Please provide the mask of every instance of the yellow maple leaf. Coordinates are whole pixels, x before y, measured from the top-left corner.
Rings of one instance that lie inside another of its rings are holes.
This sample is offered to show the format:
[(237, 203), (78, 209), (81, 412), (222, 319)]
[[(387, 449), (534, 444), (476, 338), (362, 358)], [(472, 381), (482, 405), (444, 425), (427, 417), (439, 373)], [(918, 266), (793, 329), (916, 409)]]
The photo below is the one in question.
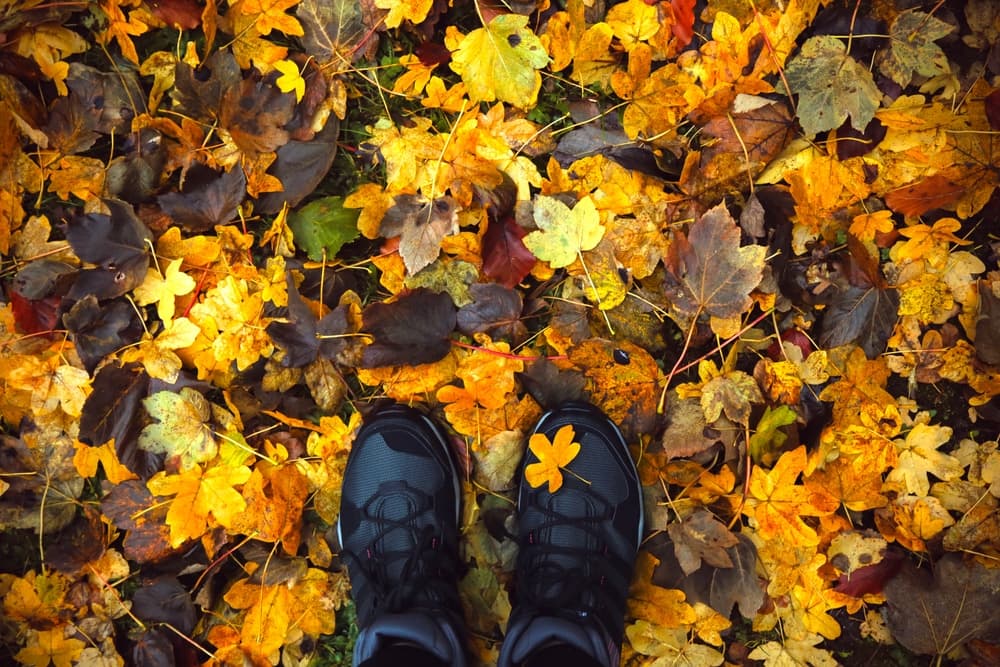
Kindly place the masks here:
[(299, 67), (295, 62), (288, 60), (280, 60), (272, 64), (272, 66), (282, 74), (275, 82), (277, 86), (282, 92), (287, 93), (294, 92), (297, 101), (301, 101), (305, 92), (305, 81), (301, 74)]
[(71, 626), (60, 625), (50, 630), (31, 630), (25, 646), (15, 657), (22, 664), (34, 667), (47, 667), (51, 664), (57, 667), (72, 667), (86, 646), (85, 642), (73, 636), (75, 632)]
[(405, 54), (399, 57), (399, 65), (405, 67), (406, 71), (397, 78), (393, 85), (393, 92), (400, 93), (410, 96), (418, 96), (422, 93), (429, 82), (433, 72), (437, 68), (437, 63), (425, 64), (418, 56), (411, 54)]
[(107, 44), (112, 40), (116, 41), (123, 55), (134, 64), (139, 65), (139, 60), (136, 48), (131, 38), (148, 32), (149, 26), (140, 19), (135, 11), (130, 12), (127, 18), (122, 7), (134, 7), (142, 3), (132, 0), (100, 0), (99, 5), (101, 9), (107, 17), (108, 25), (102, 32), (98, 33), (98, 40), (103, 44)]
[(571, 264), (579, 257), (581, 252), (593, 249), (600, 241), (604, 234), (605, 230), (592, 198), (588, 196), (578, 201), (572, 209), (554, 197), (538, 195), (534, 203), (534, 220), (539, 229), (526, 235), (523, 240), (525, 246), (538, 258), (549, 263), (552, 268), (562, 268)]
[(61, 59), (69, 55), (86, 51), (88, 47), (86, 40), (78, 34), (68, 28), (51, 23), (43, 23), (28, 30), (17, 31), (14, 41), (14, 49), (19, 55), (34, 59), (44, 74), (51, 79), (60, 95), (67, 95), (68, 91), (65, 82), (69, 70), (68, 64)]
[(409, 21), (415, 25), (422, 23), (426, 18), (433, 4), (433, 0), (375, 0), (375, 7), (389, 11), (384, 20), (386, 27), (391, 28), (399, 27), (403, 21)]
[[(445, 413), (448, 420), (461, 433), (468, 435), (480, 435), (476, 425), (480, 422), (478, 412), (499, 409), (507, 403), (508, 396), (516, 387), (514, 374), (524, 371), (524, 361), (507, 356), (510, 352), (508, 343), (493, 343), (486, 340), (483, 352), (468, 354), (461, 361), (456, 374), (463, 386), (447, 385), (437, 390), (437, 399), (446, 404)], [(491, 350), (500, 354), (490, 354)]]
[(883, 211), (869, 212), (858, 215), (853, 218), (848, 231), (858, 239), (864, 241), (873, 241), (877, 233), (888, 233), (894, 229), (894, 224), (892, 220), (892, 211), (888, 210), (881, 210)]
[(466, 85), (470, 99), (474, 102), (499, 100), (526, 109), (535, 105), (541, 84), (540, 70), (550, 61), (547, 53), (538, 37), (527, 26), (529, 17), (518, 14), (498, 14), (487, 25), (461, 37), (453, 26), (449, 26), (446, 36), (446, 44), (452, 52), (451, 69), (460, 75)]
[(293, 16), (286, 13), (287, 10), (297, 5), (300, 0), (239, 0), (231, 5), (230, 11), (251, 18), (253, 29), (258, 35), (264, 36), (275, 30), (290, 36), (302, 36), (304, 31), (300, 22)]
[(440, 77), (432, 76), (427, 84), (425, 93), (421, 98), (421, 105), (426, 108), (437, 109), (453, 113), (457, 113), (468, 107), (468, 92), (464, 82), (459, 82), (450, 87), (446, 87), (445, 83)]
[(571, 424), (566, 424), (558, 430), (552, 442), (545, 434), (539, 433), (533, 434), (529, 440), (529, 450), (539, 460), (526, 466), (525, 471), (525, 478), (534, 489), (548, 483), (548, 493), (555, 493), (563, 485), (562, 469), (570, 463), (578, 454), (581, 448), (581, 444), (574, 442), (575, 432)]
[(196, 285), (196, 281), (188, 275), (180, 270), (183, 260), (179, 258), (169, 262), (165, 271), (161, 274), (158, 268), (150, 267), (142, 284), (135, 288), (134, 293), (137, 303), (144, 306), (153, 303), (157, 303), (157, 314), (164, 323), (170, 322), (174, 316), (176, 301), (176, 297), (186, 295), (193, 291)]
[(815, 530), (802, 520), (801, 516), (821, 516), (835, 512), (839, 504), (827, 496), (813, 493), (807, 488), (795, 483), (806, 463), (806, 451), (803, 445), (794, 450), (784, 453), (771, 471), (766, 472), (759, 466), (753, 466), (748, 487), (748, 498), (742, 512), (753, 519), (760, 535), (766, 539), (782, 536), (786, 543), (813, 546), (819, 544), (819, 538)]
[(150, 376), (171, 383), (175, 382), (184, 364), (177, 351), (186, 349), (195, 344), (201, 333), (201, 329), (188, 318), (181, 317), (168, 322), (164, 329), (154, 336), (145, 333), (138, 345), (126, 349), (122, 354), (122, 361), (127, 362), (140, 361)]
[(627, 606), (629, 615), (638, 620), (644, 620), (654, 625), (666, 628), (678, 628), (694, 624), (698, 617), (694, 608), (686, 602), (686, 595), (682, 590), (667, 589), (652, 583), (653, 572), (660, 561), (647, 551), (640, 551), (637, 558)]
[(78, 473), (85, 478), (94, 477), (97, 473), (98, 464), (102, 466), (107, 480), (114, 485), (138, 477), (120, 462), (115, 447), (114, 439), (112, 439), (100, 446), (90, 446), (78, 441), (74, 443), (76, 450), (73, 460), (74, 465)]
[(899, 454), (896, 467), (888, 473), (885, 480), (888, 488), (900, 488), (904, 493), (926, 496), (930, 488), (930, 484), (927, 475), (931, 474), (943, 481), (955, 480), (963, 475), (964, 468), (960, 461), (954, 457), (938, 451), (941, 446), (951, 441), (952, 431), (951, 427), (916, 423), (903, 440), (894, 440)]
[(230, 466), (220, 464), (203, 469), (197, 465), (172, 476), (161, 470), (146, 482), (151, 493), (161, 496), (172, 497), (165, 521), (170, 528), (170, 542), (172, 547), (178, 547), (188, 540), (199, 538), (214, 526), (231, 527), (237, 515), (246, 510), (246, 503), (242, 495), (233, 487), (244, 484), (250, 477), (251, 469), (242, 465)]
[(967, 245), (973, 242), (959, 238), (953, 233), (961, 229), (961, 223), (955, 218), (942, 218), (929, 225), (921, 223), (902, 228), (898, 232), (908, 240), (893, 247), (890, 257), (895, 261), (906, 259), (916, 260), (925, 258), (937, 251), (946, 251), (950, 243), (961, 245)]

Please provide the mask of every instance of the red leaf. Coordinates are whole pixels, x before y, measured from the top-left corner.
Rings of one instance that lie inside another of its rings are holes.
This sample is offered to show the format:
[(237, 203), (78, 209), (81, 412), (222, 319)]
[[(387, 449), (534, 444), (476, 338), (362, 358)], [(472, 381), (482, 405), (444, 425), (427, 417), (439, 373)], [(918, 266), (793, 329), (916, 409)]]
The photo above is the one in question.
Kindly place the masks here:
[(956, 201), (964, 193), (964, 188), (941, 174), (935, 174), (919, 182), (896, 189), (886, 194), (885, 199), (888, 206), (894, 211), (908, 215), (918, 216)]
[(1000, 88), (990, 93), (985, 99), (985, 105), (986, 115), (991, 128), (994, 130), (1000, 130)]
[(149, 4), (153, 14), (170, 26), (176, 27), (186, 30), (191, 30), (201, 25), (201, 15), (204, 8), (192, 0), (152, 0)]
[(881, 592), (885, 584), (897, 574), (904, 558), (902, 554), (888, 550), (882, 560), (875, 564), (862, 567), (855, 570), (849, 575), (845, 574), (841, 576), (839, 581), (834, 588), (837, 592), (859, 598), (867, 594), (873, 594)]
[(58, 321), (57, 312), (61, 297), (56, 295), (37, 300), (27, 299), (14, 290), (9, 290), (9, 296), (15, 322), (21, 331), (28, 334), (34, 334), (44, 332), (51, 332), (56, 326)]
[(693, 37), (694, 14), (693, 10), (697, 0), (671, 0), (670, 5), (673, 18), (672, 31), (679, 41), (682, 48), (687, 46), (691, 41)]
[(498, 220), (491, 218), (483, 239), (483, 270), (485, 275), (508, 288), (514, 288), (531, 270), (537, 260), (521, 241), (528, 232), (518, 225), (512, 216), (506, 216)]

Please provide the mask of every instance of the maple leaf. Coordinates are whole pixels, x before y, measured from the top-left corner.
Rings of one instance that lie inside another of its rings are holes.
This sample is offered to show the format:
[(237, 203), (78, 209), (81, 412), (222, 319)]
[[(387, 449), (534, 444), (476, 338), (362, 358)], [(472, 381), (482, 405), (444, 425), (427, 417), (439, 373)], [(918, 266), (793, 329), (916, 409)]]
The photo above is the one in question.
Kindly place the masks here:
[(273, 64), (274, 68), (282, 74), (275, 82), (280, 91), (287, 93), (294, 92), (297, 101), (300, 103), (305, 93), (306, 83), (302, 76), (298, 66), (295, 62), (288, 60), (280, 60)]
[(188, 275), (180, 270), (183, 260), (177, 259), (168, 263), (166, 269), (163, 273), (151, 267), (147, 271), (145, 281), (134, 289), (134, 294), (139, 305), (157, 304), (157, 313), (162, 321), (166, 323), (172, 320), (175, 310), (176, 297), (186, 295), (193, 291), (196, 285), (196, 281)]
[(684, 573), (689, 575), (700, 567), (703, 560), (709, 565), (720, 568), (733, 568), (733, 562), (725, 550), (738, 543), (738, 538), (732, 533), (708, 510), (698, 509), (679, 523), (672, 523), (667, 526), (667, 530), (672, 540), (676, 557)]
[(907, 434), (905, 439), (894, 441), (898, 450), (898, 462), (886, 477), (886, 484), (898, 485), (907, 493), (925, 497), (930, 489), (928, 473), (944, 481), (956, 479), (962, 476), (964, 468), (960, 462), (952, 456), (937, 451), (942, 445), (951, 441), (953, 430), (949, 427), (917, 423)]
[(746, 311), (752, 304), (749, 294), (761, 281), (766, 250), (763, 246), (740, 247), (740, 230), (722, 203), (707, 212), (692, 224), (687, 235), (678, 232), (667, 260), (667, 289), (671, 299), (671, 305), (687, 318), (692, 318), (703, 312), (718, 318), (734, 317)]
[(361, 365), (365, 367), (384, 366), (399, 364), (413, 365), (429, 363), (444, 358), (451, 349), (450, 336), (456, 325), (456, 311), (450, 297), (420, 287), (392, 303), (374, 303), (363, 311), (363, 330), (374, 336), (374, 341), (365, 348)]
[(159, 472), (147, 481), (147, 486), (152, 493), (161, 496), (172, 497), (165, 521), (170, 528), (170, 545), (176, 548), (188, 540), (200, 538), (211, 527), (218, 525), (228, 528), (246, 508), (246, 502), (243, 497), (234, 487), (245, 483), (252, 475), (251, 469), (242, 465), (233, 466), (218, 464), (203, 470), (198, 464), (175, 475)]
[(529, 440), (529, 450), (538, 461), (527, 464), (525, 468), (525, 478), (534, 489), (548, 483), (548, 493), (555, 493), (562, 486), (563, 480), (561, 468), (565, 468), (578, 454), (581, 448), (581, 444), (574, 442), (575, 432), (571, 424), (566, 424), (559, 429), (551, 442), (544, 433), (533, 434)]
[(743, 510), (744, 514), (754, 518), (758, 532), (765, 538), (781, 536), (788, 544), (817, 545), (819, 540), (815, 531), (802, 520), (801, 516), (824, 516), (837, 510), (837, 504), (828, 497), (809, 492), (807, 488), (794, 484), (806, 463), (806, 453), (803, 445), (792, 451), (784, 453), (770, 472), (764, 472), (758, 465), (752, 469), (748, 489), (747, 503)]
[(639, 620), (625, 627), (625, 633), (632, 648), (642, 655), (653, 656), (657, 658), (653, 665), (665, 664), (674, 665), (683, 665), (691, 667), (713, 667), (724, 664), (725, 659), (722, 653), (705, 645), (694, 643), (685, 628), (670, 628), (656, 625), (644, 620)]
[(217, 454), (217, 445), (212, 427), (206, 423), (211, 416), (210, 404), (201, 393), (189, 387), (183, 387), (178, 394), (171, 391), (160, 391), (143, 400), (143, 404), (150, 416), (160, 422), (145, 427), (139, 435), (138, 445), (147, 451), (179, 457), (184, 470), (211, 459)]
[(874, 116), (881, 99), (881, 93), (875, 85), (870, 71), (849, 54), (843, 41), (830, 35), (820, 35), (808, 39), (803, 45), (798, 55), (789, 62), (785, 69), (785, 77), (791, 89), (790, 94), (797, 94), (799, 98), (796, 112), (805, 133), (810, 136), (840, 127), (850, 115), (853, 128), (863, 130)]
[(549, 263), (552, 268), (560, 268), (568, 266), (580, 256), (582, 251), (591, 250), (599, 243), (605, 232), (592, 198), (588, 196), (578, 201), (572, 210), (559, 200), (549, 196), (539, 195), (535, 198), (533, 210), (535, 222), (539, 230), (531, 232), (523, 238), (524, 245), (538, 258)]
[(400, 236), (399, 250), (409, 274), (415, 274), (433, 262), (439, 255), (442, 241), (444, 237), (458, 232), (457, 213), (455, 202), (451, 197), (443, 197), (430, 201), (414, 195), (397, 195), (393, 206), (386, 211), (379, 232), (385, 238)]
[(747, 657), (753, 660), (763, 660), (765, 667), (797, 667), (801, 665), (809, 665), (813, 667), (836, 667), (840, 664), (830, 651), (816, 646), (824, 640), (820, 634), (809, 633), (802, 637), (785, 638), (781, 642), (775, 641), (768, 642), (754, 648)]
[(325, 63), (334, 63), (336, 67), (346, 69), (346, 66), (364, 55), (364, 43), (372, 37), (365, 23), (365, 16), (362, 4), (349, 0), (302, 0), (296, 8), (296, 14), (302, 24), (304, 33), (303, 44), (307, 53)]
[(973, 638), (995, 637), (1000, 630), (1000, 619), (995, 612), (1000, 588), (1000, 572), (986, 568), (974, 560), (963, 560), (959, 554), (946, 554), (935, 564), (932, 572), (927, 568), (921, 570), (909, 561), (904, 563), (902, 571), (887, 584), (885, 591), (887, 607), (886, 619), (894, 638), (915, 653), (944, 655)]
[(50, 630), (32, 630), (25, 647), (15, 656), (20, 663), (34, 667), (47, 667), (51, 664), (57, 667), (72, 667), (86, 646), (85, 642), (73, 636), (72, 626), (64, 626), (60, 625)]
[(529, 108), (535, 105), (542, 78), (538, 71), (548, 63), (549, 57), (539, 38), (527, 27), (529, 17), (519, 14), (498, 14), (486, 25), (462, 37), (449, 25), (446, 42), (452, 52), (451, 69), (461, 76), (472, 102), (500, 100), (521, 108)]
[(889, 47), (880, 63), (881, 71), (902, 87), (907, 87), (915, 74), (930, 78), (951, 72), (947, 57), (935, 41), (954, 31), (953, 26), (929, 14), (920, 11), (909, 9), (896, 15), (889, 29)]

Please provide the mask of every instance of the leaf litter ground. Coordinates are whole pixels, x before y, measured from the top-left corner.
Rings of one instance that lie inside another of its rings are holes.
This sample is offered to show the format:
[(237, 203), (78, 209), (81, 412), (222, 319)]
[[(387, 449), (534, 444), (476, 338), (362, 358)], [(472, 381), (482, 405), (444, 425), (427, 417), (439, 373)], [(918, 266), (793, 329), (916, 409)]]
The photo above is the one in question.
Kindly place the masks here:
[[(703, 2), (694, 0), (493, 4), (432, 1), (164, 3), (116, 0), (61, 6), (18, 0), (3, 14), (0, 53), (0, 587), (4, 660), (28, 665), (159, 664), (348, 664), (355, 627), (334, 531), (344, 464), (362, 417), (388, 399), (422, 405), (446, 424), (464, 472), (463, 594), (476, 660), (493, 664), (510, 607), (514, 477), (532, 425), (544, 409), (577, 397), (593, 401), (621, 425), (640, 465), (649, 526), (630, 591), (624, 665), (998, 663), (1000, 549), (999, 274), (996, 242), (1000, 51), (996, 3)], [(571, 434), (549, 443), (533, 481), (557, 487), (575, 455)]]

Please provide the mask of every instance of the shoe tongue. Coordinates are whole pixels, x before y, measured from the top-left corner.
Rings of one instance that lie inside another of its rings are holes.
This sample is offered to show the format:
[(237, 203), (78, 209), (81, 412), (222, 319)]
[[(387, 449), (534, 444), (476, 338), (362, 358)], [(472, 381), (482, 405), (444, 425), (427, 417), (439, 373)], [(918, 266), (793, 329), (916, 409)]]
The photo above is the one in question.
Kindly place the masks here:
[(527, 626), (517, 639), (511, 655), (511, 664), (521, 664), (537, 652), (556, 644), (569, 645), (582, 651), (602, 665), (610, 664), (608, 649), (604, 645), (604, 639), (592, 623), (576, 622), (559, 617), (539, 616), (530, 620)]
[[(393, 554), (397, 555), (388, 563), (388, 577), (392, 580), (397, 580), (401, 577), (407, 558), (397, 556), (413, 551), (416, 545), (414, 530), (409, 527), (383, 525), (377, 547), (383, 554)], [(414, 510), (414, 502), (404, 493), (387, 493), (380, 500), (376, 507), (375, 515), (383, 519), (400, 521), (411, 515)], [(417, 522), (413, 520), (411, 525)]]

